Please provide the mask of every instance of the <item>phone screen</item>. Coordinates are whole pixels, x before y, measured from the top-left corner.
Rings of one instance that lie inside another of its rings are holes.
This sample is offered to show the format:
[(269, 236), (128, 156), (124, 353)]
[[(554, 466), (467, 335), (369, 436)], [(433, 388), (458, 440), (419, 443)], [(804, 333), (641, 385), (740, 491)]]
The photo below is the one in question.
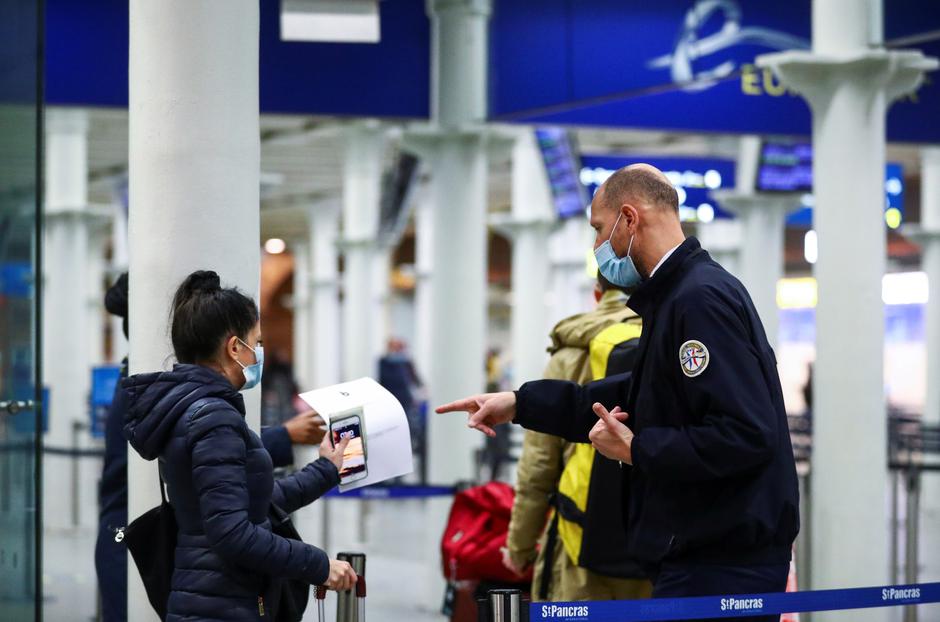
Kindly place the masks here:
[(344, 452), (343, 466), (340, 472), (341, 483), (346, 483), (364, 478), (366, 474), (366, 462), (365, 449), (362, 437), (362, 429), (360, 416), (356, 415), (338, 421), (332, 428), (332, 438), (334, 445), (346, 438), (351, 439)]

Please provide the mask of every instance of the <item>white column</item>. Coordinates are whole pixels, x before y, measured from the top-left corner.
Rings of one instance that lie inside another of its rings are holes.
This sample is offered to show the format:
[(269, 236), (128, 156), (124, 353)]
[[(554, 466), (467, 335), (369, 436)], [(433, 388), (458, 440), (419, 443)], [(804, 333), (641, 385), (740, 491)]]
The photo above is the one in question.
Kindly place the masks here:
[[(736, 237), (738, 243), (731, 259), (732, 268), (724, 267), (736, 275), (746, 287), (759, 314), (771, 346), (776, 348), (778, 335), (779, 321), (776, 294), (777, 283), (784, 275), (784, 250), (786, 215), (799, 205), (799, 196), (794, 194), (777, 194), (735, 191), (728, 192), (717, 191), (710, 193), (723, 207), (736, 215), (736, 221), (721, 220), (700, 226), (700, 230), (709, 232), (709, 236), (720, 237), (721, 229), (711, 232), (713, 226), (727, 227), (729, 237)], [(721, 264), (721, 243), (716, 253), (709, 247), (705, 247)]]
[(432, 312), (431, 301), (433, 260), (433, 222), (434, 208), (431, 198), (429, 184), (421, 186), (415, 205), (415, 278), (415, 327), (414, 360), (419, 376), (427, 382), (431, 368), (431, 316)]
[[(426, 201), (418, 201), (417, 234), (416, 353), (419, 372), (427, 384), (431, 406), (479, 392), (485, 387), (485, 364), (487, 301), (487, 152), (485, 132), (488, 28), (492, 0), (427, 0), (426, 5), (431, 24), (431, 43), (432, 122), (430, 127), (415, 129), (406, 134), (403, 147), (423, 158), (428, 164), (430, 178)], [(450, 484), (473, 475), (473, 451), (482, 441), (468, 430), (460, 417), (430, 415), (428, 423), (428, 473), (435, 483)], [(424, 547), (428, 569), (425, 581), (425, 605), (437, 607), (444, 585), (438, 570), (440, 562), (439, 535), (448, 515), (449, 501), (436, 499), (426, 502), (428, 531)]]
[[(905, 228), (904, 234), (921, 246), (922, 268), (928, 276), (929, 296), (924, 312), (926, 335), (926, 384), (927, 390), (924, 412), (924, 422), (929, 425), (940, 426), (940, 147), (928, 147), (921, 151), (921, 226)], [(919, 580), (927, 582), (940, 580), (940, 511), (940, 479), (927, 472), (922, 479), (922, 497), (920, 523), (920, 560), (922, 568)], [(925, 611), (921, 617), (929, 617)]]
[(310, 244), (308, 238), (290, 240), (290, 247), (294, 263), (292, 305), (292, 346), (293, 356), (292, 364), (294, 377), (300, 385), (300, 391), (312, 389), (311, 357), (315, 346), (312, 342), (310, 333), (312, 300), (311, 287), (312, 280), (310, 270), (312, 262), (310, 256)]
[(390, 336), (391, 317), (391, 285), (390, 281), (391, 271), (391, 249), (385, 242), (380, 240), (376, 244), (373, 256), (372, 285), (373, 298), (372, 329), (372, 339), (370, 351), (370, 356), (372, 363), (371, 375), (377, 378), (378, 370), (378, 362), (387, 349), (387, 342)]
[(927, 395), (924, 414), (926, 421), (935, 425), (940, 424), (940, 381), (936, 381), (940, 376), (940, 147), (930, 147), (922, 149), (921, 198), (921, 222), (920, 231), (915, 234), (922, 249), (922, 268), (927, 273), (929, 281), (929, 294), (928, 305), (925, 310), (928, 360), (927, 377), (932, 381), (927, 383)]
[[(817, 355), (814, 380), (814, 435), (811, 514), (813, 589), (883, 584), (888, 578), (886, 499), (887, 484), (885, 398), (883, 388), (884, 313), (881, 292), (886, 250), (883, 208), (885, 149), (885, 114), (889, 101), (919, 85), (923, 71), (936, 65), (918, 52), (897, 52), (869, 46), (873, 33), (881, 33), (880, 12), (870, 0), (816, 0), (813, 4), (813, 52), (793, 51), (759, 57), (758, 64), (772, 67), (783, 82), (807, 98), (813, 113), (815, 227), (820, 243), (815, 271), (820, 291), (816, 313)], [(882, 620), (885, 613), (868, 609), (850, 614), (813, 614), (815, 619)], [(846, 225), (851, 222), (852, 234), (846, 236)]]
[(105, 363), (105, 349), (104, 332), (106, 321), (104, 303), (106, 271), (105, 266), (105, 254), (107, 238), (107, 229), (102, 228), (101, 217), (97, 216), (93, 231), (89, 231), (88, 248), (88, 256), (86, 262), (87, 285), (86, 302), (86, 313), (88, 341), (88, 351), (89, 365), (95, 366)]
[(703, 248), (708, 251), (709, 255), (730, 273), (736, 276), (740, 275), (740, 259), (742, 239), (742, 228), (740, 220), (718, 219), (708, 223), (697, 223), (697, 236)]
[[(339, 383), (341, 374), (340, 301), (338, 266), (338, 232), (340, 207), (338, 201), (328, 200), (310, 206), (307, 217), (306, 241), (298, 245), (299, 252), (295, 255), (295, 294), (306, 289), (306, 304), (303, 298), (294, 298), (303, 311), (295, 317), (295, 360), (304, 360), (305, 369), (295, 372), (302, 391)], [(352, 507), (347, 501), (335, 505), (324, 499), (296, 512), (294, 519), (299, 531), (313, 544), (332, 552), (331, 542), (324, 540), (323, 535), (337, 531), (336, 510), (346, 505), (346, 513)], [(294, 446), (295, 465), (299, 467), (318, 458), (317, 448)]]
[[(167, 323), (171, 298), (181, 281), (195, 269), (217, 270), (224, 284), (237, 286), (257, 300), (260, 270), (258, 56), (259, 6), (250, 0), (165, 0), (157, 3), (146, 0), (131, 0), (129, 9), (130, 37), (129, 59), (130, 287), (131, 374), (163, 369), (171, 353)], [(132, 519), (159, 502), (154, 462), (144, 463), (132, 449), (129, 456), (129, 515)], [(154, 620), (135, 567), (129, 562), (129, 620)], [(249, 424), (258, 430), (260, 391), (246, 392)]]
[[(427, 7), (432, 26), (432, 114), (437, 133), (429, 137), (431, 178), (430, 191), (433, 236), (431, 253), (433, 262), (430, 325), (430, 360), (428, 381), (431, 403), (438, 404), (480, 391), (486, 382), (484, 370), (487, 303), (487, 156), (481, 124), (486, 118), (486, 77), (487, 25), (491, 8), (490, 0), (428, 0)], [(479, 442), (459, 417), (432, 417), (429, 423), (429, 471), (438, 483), (450, 483), (472, 475), (471, 449)]]
[(378, 330), (376, 323), (376, 298), (374, 286), (382, 177), (385, 141), (384, 131), (378, 124), (365, 122), (348, 128), (344, 161), (343, 200), (343, 232), (344, 274), (343, 325), (344, 381), (366, 376), (375, 377), (377, 363), (374, 350), (374, 335)]
[(550, 279), (550, 264), (547, 249), (550, 232), (555, 223), (551, 191), (541, 154), (532, 129), (526, 128), (516, 138), (512, 151), (512, 184), (511, 213), (508, 219), (495, 219), (494, 224), (512, 240), (512, 274), (511, 355), (514, 385), (542, 377), (547, 358), (548, 333), (545, 320), (549, 313), (548, 294)]
[[(90, 339), (88, 333), (88, 289), (86, 264), (89, 257), (89, 215), (87, 207), (87, 144), (88, 122), (84, 111), (55, 109), (48, 112), (46, 128), (45, 230), (43, 343), (44, 381), (50, 390), (49, 421), (43, 444), (59, 448), (72, 445), (73, 425), (88, 422), (88, 400), (90, 385)], [(63, 528), (72, 525), (72, 509), (71, 462), (66, 456), (46, 455), (43, 473), (43, 517), (45, 528)]]
[(312, 312), (310, 334), (312, 340), (311, 379), (313, 387), (323, 387), (338, 383), (342, 374), (340, 338), (341, 331), (338, 262), (338, 244), (339, 206), (333, 201), (325, 201), (312, 207), (309, 215), (312, 267)]
[(572, 315), (585, 312), (593, 308), (594, 303), (592, 293), (596, 279), (588, 273), (588, 262), (594, 240), (594, 234), (586, 219), (581, 217), (573, 217), (564, 221), (549, 237), (549, 255), (551, 264), (550, 311), (546, 329), (550, 329), (556, 322)]
[[(128, 269), (127, 210), (122, 200), (118, 198), (116, 192), (114, 202), (112, 206), (111, 236), (112, 242), (112, 255), (110, 275), (107, 285), (109, 288), (116, 281), (119, 275)], [(119, 364), (128, 353), (128, 343), (123, 331), (123, 318), (111, 317), (112, 354), (111, 361)]]

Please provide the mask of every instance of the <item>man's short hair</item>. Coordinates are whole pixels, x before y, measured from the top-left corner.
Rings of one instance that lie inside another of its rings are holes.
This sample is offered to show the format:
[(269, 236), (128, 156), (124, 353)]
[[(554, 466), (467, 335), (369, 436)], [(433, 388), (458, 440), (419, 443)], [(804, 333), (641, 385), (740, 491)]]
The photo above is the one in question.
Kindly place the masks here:
[(624, 203), (637, 202), (678, 212), (679, 205), (677, 192), (673, 186), (659, 174), (646, 168), (629, 166), (618, 170), (606, 181), (604, 199), (607, 206), (616, 209)]

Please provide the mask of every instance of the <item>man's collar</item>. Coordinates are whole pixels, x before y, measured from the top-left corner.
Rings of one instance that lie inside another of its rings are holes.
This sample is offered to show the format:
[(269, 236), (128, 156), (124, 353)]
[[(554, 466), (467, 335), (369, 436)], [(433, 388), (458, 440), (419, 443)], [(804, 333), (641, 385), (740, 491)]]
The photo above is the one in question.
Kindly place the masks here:
[(649, 277), (651, 280), (657, 271), (669, 258), (681, 245), (681, 241), (680, 244), (678, 244), (673, 247), (663, 255), (663, 256), (652, 270)]
[(629, 299), (628, 306), (643, 317), (651, 310), (663, 293), (667, 291), (679, 268), (687, 259), (702, 250), (700, 244), (696, 238), (690, 237), (667, 255), (662, 263), (654, 269), (655, 275), (644, 281)]

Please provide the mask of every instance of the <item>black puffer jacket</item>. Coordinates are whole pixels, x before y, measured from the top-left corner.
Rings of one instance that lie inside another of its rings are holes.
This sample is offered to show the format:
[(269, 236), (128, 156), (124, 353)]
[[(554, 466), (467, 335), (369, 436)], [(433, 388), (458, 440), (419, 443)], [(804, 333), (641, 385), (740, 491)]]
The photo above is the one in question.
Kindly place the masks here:
[(339, 483), (338, 469), (326, 459), (319, 459), (293, 475), (274, 481), (271, 458), (256, 434), (245, 424), (243, 398), (221, 374), (200, 365), (176, 365), (172, 371), (132, 376), (123, 382), (129, 404), (124, 432), (133, 448), (147, 460), (158, 458), (179, 527), (179, 532), (167, 621), (200, 620), (244, 621), (269, 619), (263, 597), (272, 577), (289, 577), (320, 585), (328, 578), (329, 561), (325, 553), (315, 547), (272, 534), (267, 516), (272, 500), (288, 513), (312, 502)]

